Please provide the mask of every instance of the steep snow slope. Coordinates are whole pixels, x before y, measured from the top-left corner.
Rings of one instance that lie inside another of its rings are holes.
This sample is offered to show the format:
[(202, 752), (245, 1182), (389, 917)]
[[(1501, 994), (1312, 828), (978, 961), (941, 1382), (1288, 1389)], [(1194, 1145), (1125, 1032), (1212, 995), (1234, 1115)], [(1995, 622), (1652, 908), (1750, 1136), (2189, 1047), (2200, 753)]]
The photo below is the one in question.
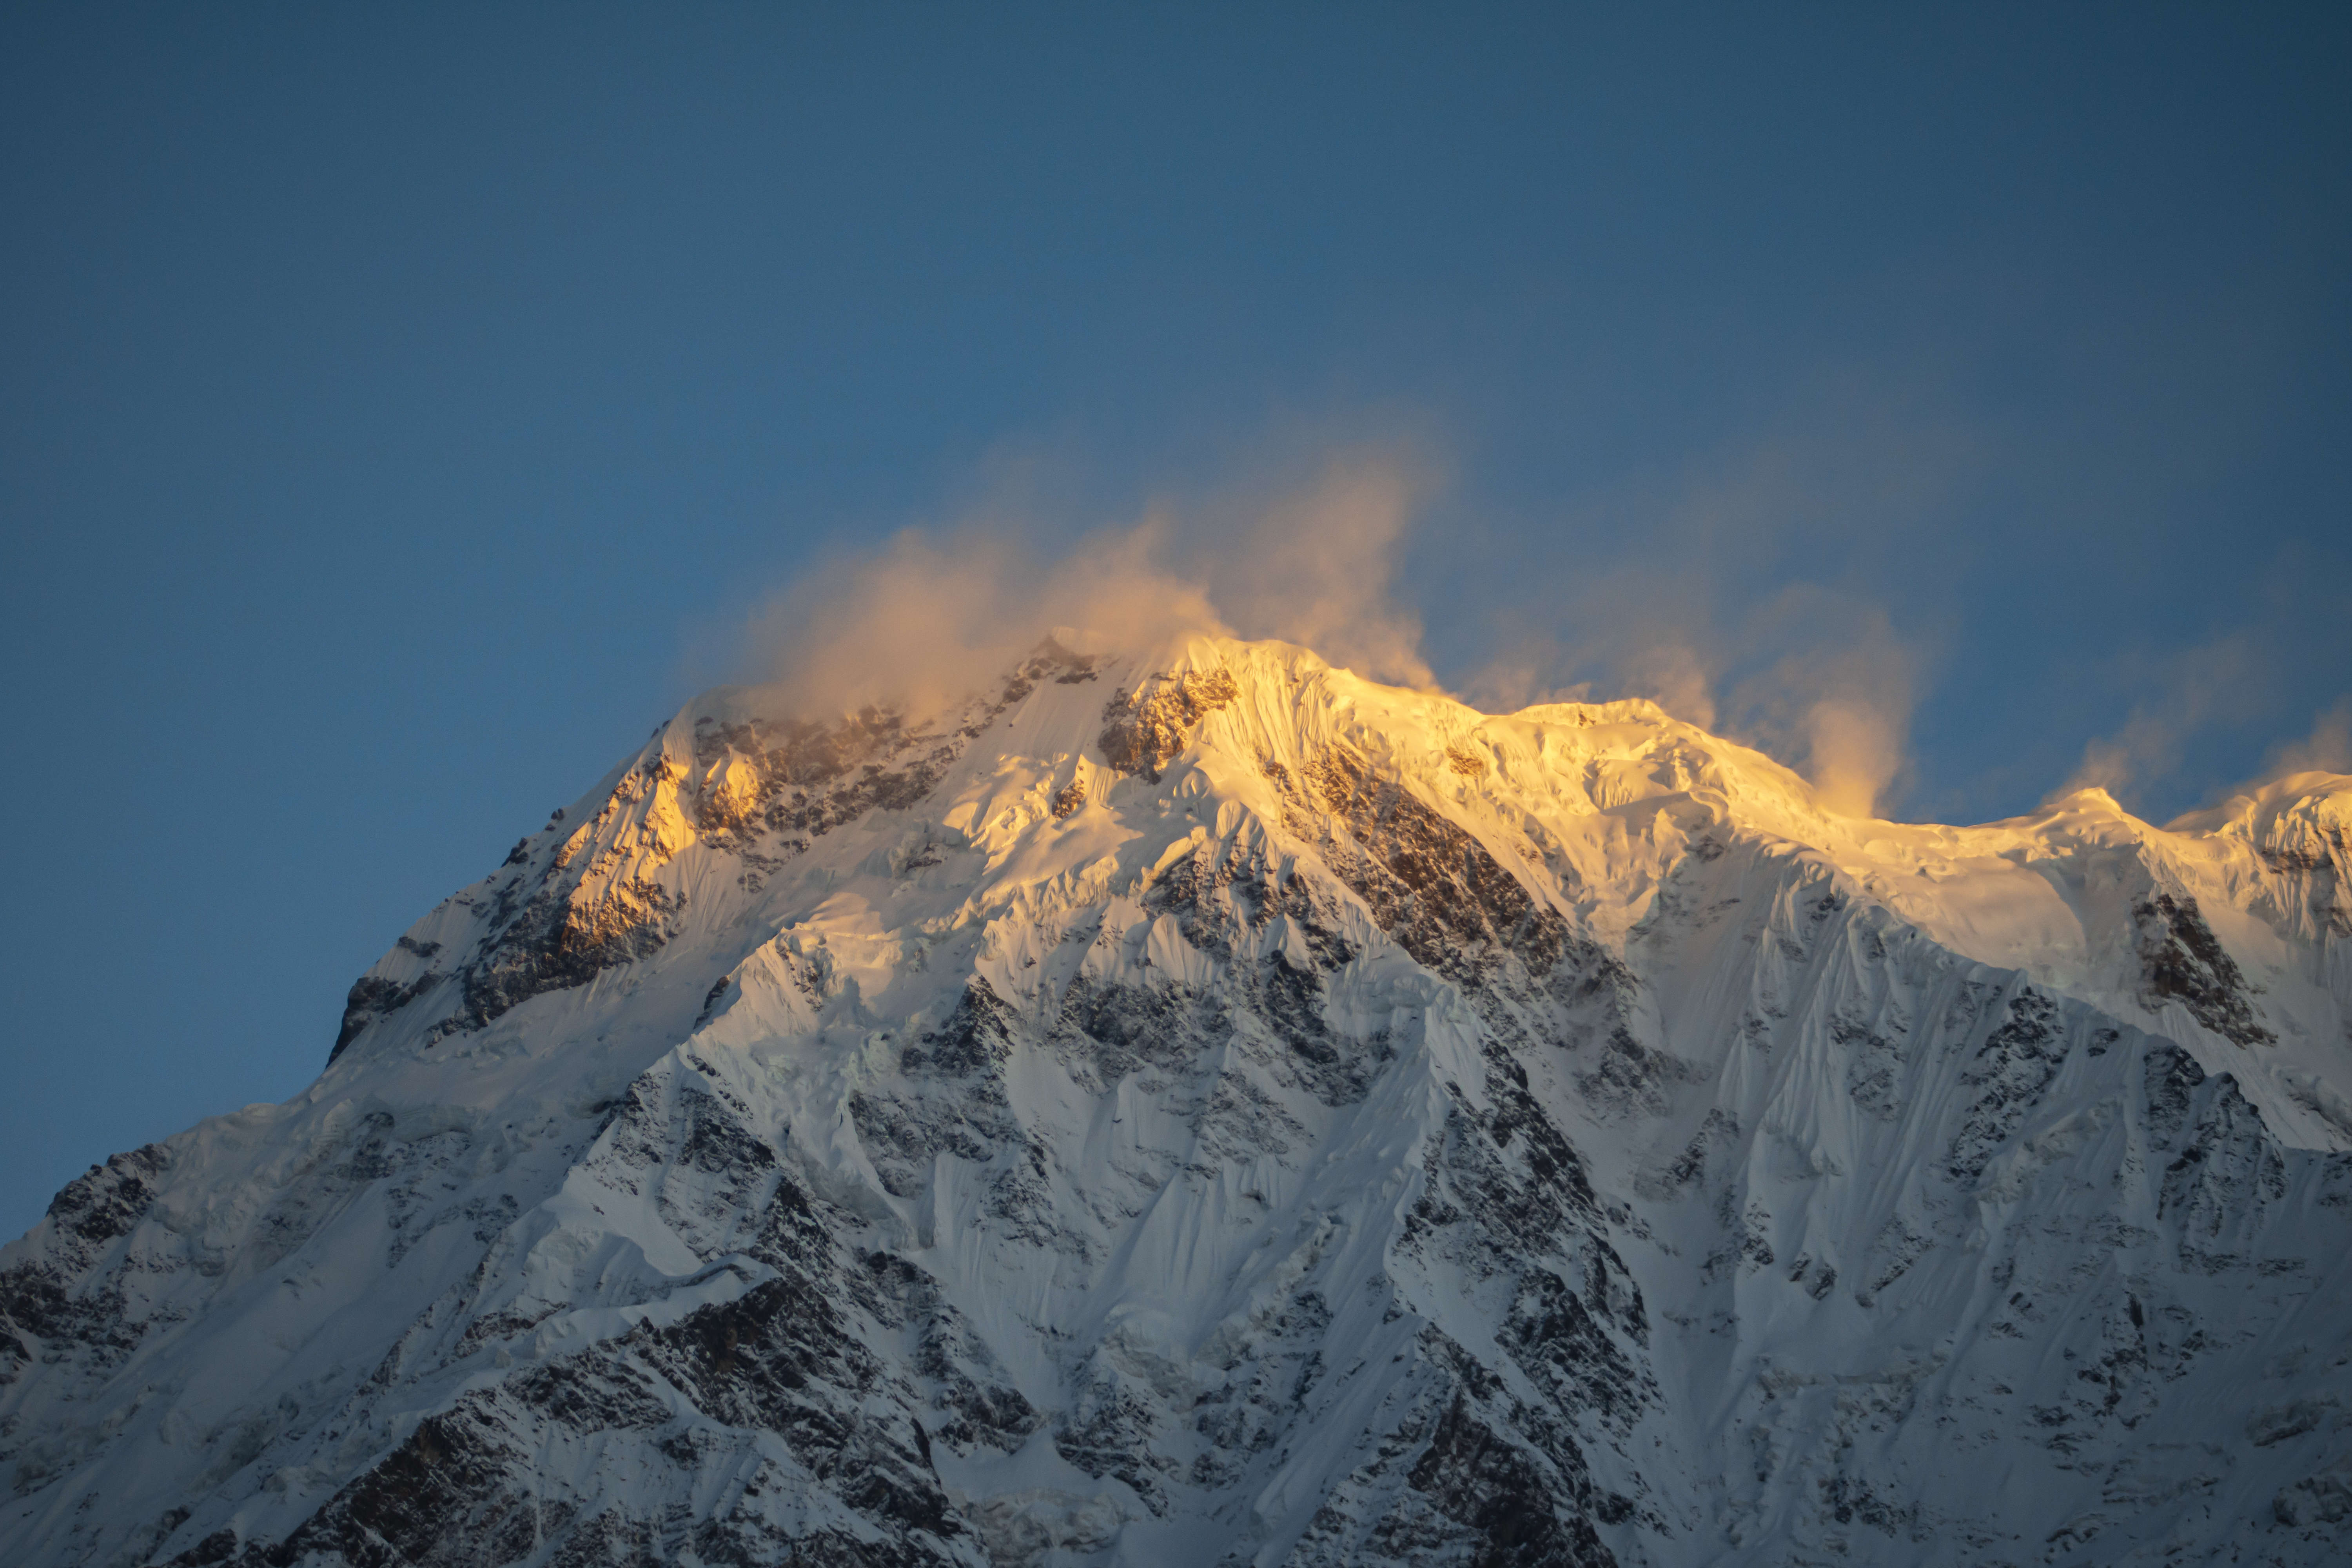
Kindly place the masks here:
[(823, 728), (773, 720), (752, 690), (709, 694), (479, 882), (425, 916), (354, 989), (331, 1064), (313, 1088), (94, 1167), (0, 1263), (0, 1558), (14, 1563), (1660, 1563), (2338, 1561), (2352, 1540), (2352, 778), (2304, 774), (2160, 831), (2089, 791), (2021, 819), (1962, 829), (1832, 817), (1788, 770), (1633, 701), (1496, 716), (1360, 680), (1291, 647), (1202, 639), (1120, 660), (1047, 646), (966, 710), (925, 728), (872, 712)]

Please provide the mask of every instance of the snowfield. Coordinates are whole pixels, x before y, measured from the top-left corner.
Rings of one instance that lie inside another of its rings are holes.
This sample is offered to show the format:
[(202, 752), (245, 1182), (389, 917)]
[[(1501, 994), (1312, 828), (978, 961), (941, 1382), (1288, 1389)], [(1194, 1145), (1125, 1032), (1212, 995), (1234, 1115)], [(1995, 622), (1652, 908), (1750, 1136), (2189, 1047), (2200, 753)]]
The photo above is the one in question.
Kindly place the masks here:
[(1287, 645), (1195, 638), (1136, 658), (1082, 657), (1052, 641), (963, 710), (925, 726), (872, 711), (824, 727), (777, 719), (760, 690), (710, 692), (481, 880), (427, 913), (354, 988), (333, 1057), (312, 1087), (96, 1166), (0, 1256), (0, 1560), (12, 1564), (951, 1564), (981, 1565), (2338, 1563), (2352, 1540), (2352, 777), (2301, 773), (2160, 830), (2090, 790), (2011, 821), (1959, 828), (1830, 816), (1794, 773), (1634, 700), (1486, 716), (1444, 698), (1370, 684)]

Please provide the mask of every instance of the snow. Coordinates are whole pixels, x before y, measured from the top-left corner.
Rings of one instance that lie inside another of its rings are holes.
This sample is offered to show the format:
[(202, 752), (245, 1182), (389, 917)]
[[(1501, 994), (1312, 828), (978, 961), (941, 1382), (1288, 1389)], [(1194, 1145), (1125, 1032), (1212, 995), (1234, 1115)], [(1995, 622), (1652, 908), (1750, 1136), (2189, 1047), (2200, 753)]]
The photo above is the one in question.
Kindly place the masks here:
[[(2352, 1500), (2346, 1260), (2352, 1258), (2352, 777), (2302, 773), (2161, 828), (2085, 790), (2011, 821), (1960, 827), (1843, 817), (1784, 766), (1638, 702), (1549, 705), (1506, 717), (1358, 679), (1293, 646), (1195, 637), (1117, 660), (1052, 652), (932, 726), (834, 731), (821, 754), (757, 689), (706, 693), (495, 872), (420, 920), (355, 991), (351, 1038), (303, 1096), (202, 1124), (104, 1179), (0, 1256), (0, 1557), (30, 1563), (140, 1563), (289, 1542), (303, 1561), (455, 1561), (523, 1517), (510, 1561), (555, 1562), (599, 1529), (668, 1561), (782, 1561), (779, 1541), (900, 1561), (1174, 1564), (1475, 1561), (1497, 1510), (1536, 1520), (1524, 1561), (1654, 1563), (2336, 1560)], [(386, 1479), (436, 1443), (462, 1448), (413, 1508)], [(757, 1381), (761, 1356), (805, 1358), (789, 1395)], [(900, 1502), (856, 1501), (861, 1467)]]

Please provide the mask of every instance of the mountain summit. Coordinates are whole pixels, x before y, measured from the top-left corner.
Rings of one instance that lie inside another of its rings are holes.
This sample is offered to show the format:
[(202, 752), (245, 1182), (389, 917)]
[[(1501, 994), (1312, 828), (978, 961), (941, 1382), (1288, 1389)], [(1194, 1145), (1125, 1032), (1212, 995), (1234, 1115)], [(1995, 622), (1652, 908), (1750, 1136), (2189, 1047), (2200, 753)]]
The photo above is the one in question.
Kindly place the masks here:
[(2343, 1562), (2352, 1531), (2352, 777), (2302, 773), (2161, 830), (2088, 790), (2016, 820), (1958, 828), (1837, 816), (1789, 769), (1634, 700), (1496, 715), (1360, 679), (1294, 646), (1202, 638), (1116, 658), (1048, 641), (967, 705), (925, 721), (876, 710), (813, 723), (751, 689), (709, 693), (484, 878), (428, 913), (358, 983), (317, 1082), (92, 1168), (0, 1256), (0, 1559), (13, 1564), (444, 1564), (1476, 1565)]

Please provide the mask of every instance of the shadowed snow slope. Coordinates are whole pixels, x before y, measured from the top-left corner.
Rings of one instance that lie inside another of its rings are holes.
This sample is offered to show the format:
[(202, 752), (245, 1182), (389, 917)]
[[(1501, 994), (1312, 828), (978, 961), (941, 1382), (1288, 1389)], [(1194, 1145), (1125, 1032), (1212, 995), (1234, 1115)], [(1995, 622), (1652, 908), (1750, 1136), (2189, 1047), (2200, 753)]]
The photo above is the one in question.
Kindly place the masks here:
[(432, 910), (355, 986), (330, 1065), (313, 1087), (97, 1166), (0, 1257), (0, 1559), (14, 1564), (1588, 1564), (2338, 1562), (2352, 1545), (2352, 778), (2305, 773), (2164, 831), (2084, 791), (2019, 820), (1958, 828), (1835, 817), (1782, 766), (1633, 701), (1497, 716), (1359, 679), (1289, 646), (1195, 639), (1139, 658), (1088, 658), (1054, 643), (944, 719), (787, 722), (748, 689), (709, 694), (481, 881)]

